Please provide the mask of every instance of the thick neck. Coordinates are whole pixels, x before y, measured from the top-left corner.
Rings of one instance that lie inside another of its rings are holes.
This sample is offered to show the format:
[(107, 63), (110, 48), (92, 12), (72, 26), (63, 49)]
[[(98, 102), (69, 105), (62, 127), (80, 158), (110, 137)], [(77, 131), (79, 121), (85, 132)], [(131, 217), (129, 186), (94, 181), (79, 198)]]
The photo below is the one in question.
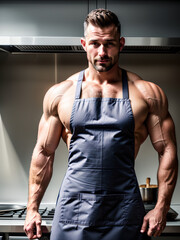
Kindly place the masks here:
[(116, 81), (120, 81), (122, 73), (121, 74), (121, 70), (118, 65), (119, 64), (114, 65), (113, 68), (106, 72), (99, 72), (90, 64), (88, 69), (86, 70), (85, 75), (85, 79), (88, 81), (95, 81), (99, 83), (100, 84), (106, 83), (110, 83)]

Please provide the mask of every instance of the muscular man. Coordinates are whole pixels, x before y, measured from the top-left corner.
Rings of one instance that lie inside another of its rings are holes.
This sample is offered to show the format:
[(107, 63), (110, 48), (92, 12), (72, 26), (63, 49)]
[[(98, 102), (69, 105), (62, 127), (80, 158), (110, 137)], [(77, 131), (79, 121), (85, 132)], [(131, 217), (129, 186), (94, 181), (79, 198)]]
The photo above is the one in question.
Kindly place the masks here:
[[(38, 212), (38, 208), (52, 174), (54, 154), (61, 137), (67, 145), (69, 152), (68, 168), (58, 198), (52, 229), (51, 240), (139, 240), (149, 236), (159, 236), (166, 225), (166, 218), (176, 181), (177, 175), (177, 159), (174, 123), (168, 111), (167, 99), (163, 91), (153, 83), (144, 81), (134, 73), (125, 71), (118, 66), (119, 53), (123, 48), (125, 40), (120, 34), (120, 24), (115, 14), (107, 10), (99, 9), (91, 12), (85, 20), (85, 36), (81, 41), (83, 47), (87, 54), (88, 64), (87, 69), (70, 77), (65, 81), (54, 86), (46, 93), (44, 100), (44, 112), (40, 122), (37, 143), (34, 150), (30, 169), (29, 186), (29, 199), (27, 209), (27, 215), (24, 228), (28, 237), (33, 239), (41, 236), (41, 218)], [(146, 215), (144, 209), (134, 169), (134, 162), (141, 144), (146, 140), (148, 134), (159, 157), (158, 180), (159, 189), (157, 202), (155, 208)]]

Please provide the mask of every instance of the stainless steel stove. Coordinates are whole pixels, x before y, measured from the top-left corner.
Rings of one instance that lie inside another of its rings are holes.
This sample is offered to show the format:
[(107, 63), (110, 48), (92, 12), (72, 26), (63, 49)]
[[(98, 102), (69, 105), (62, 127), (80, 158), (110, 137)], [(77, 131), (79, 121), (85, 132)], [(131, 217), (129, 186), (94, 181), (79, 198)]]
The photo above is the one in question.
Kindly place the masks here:
[[(25, 209), (27, 208), (20, 205), (1, 205), (0, 203), (0, 220), (25, 220), (27, 210)], [(39, 210), (42, 220), (53, 220), (54, 212), (55, 212), (55, 208), (52, 208), (50, 209), (46, 207), (44, 208), (40, 208)], [(174, 220), (177, 216), (178, 215), (171, 207), (167, 215), (167, 220)], [(153, 209), (155, 205), (151, 204), (145, 204), (145, 208), (146, 212), (147, 212)]]
[[(12, 208), (8, 210), (8, 208), (6, 211), (0, 210), (0, 220), (25, 220), (26, 214), (27, 211), (25, 207), (19, 205), (20, 209)], [(50, 209), (46, 208), (41, 208), (40, 207), (39, 212), (42, 218), (42, 220), (52, 220), (53, 218), (55, 209), (54, 208)], [(1, 207), (0, 205), (0, 209), (2, 209)], [(18, 205), (13, 205), (16, 206)]]
[[(0, 204), (0, 240), (28, 240), (28, 239), (25, 235), (23, 228), (26, 215), (26, 207), (21, 205)], [(54, 204), (49, 204), (51, 205), (41, 205), (39, 211), (40, 214), (42, 218), (42, 228), (43, 236), (39, 239), (42, 240), (49, 240), (50, 238), (50, 234), (54, 213), (55, 211)], [(174, 222), (169, 222), (169, 226), (166, 227), (167, 231), (174, 231), (179, 233), (180, 229), (179, 228), (179, 221), (178, 219), (176, 220), (178, 213), (174, 210), (171, 208), (168, 213), (167, 218), (168, 221), (172, 221)], [(154, 208), (154, 204), (145, 204), (145, 208), (146, 212), (147, 212)]]
[[(0, 204), (0, 240), (28, 240), (28, 239), (25, 234), (23, 228), (27, 210), (25, 206), (14, 204)], [(54, 205), (49, 205), (48, 207), (46, 206), (40, 206), (39, 212), (41, 216), (42, 220), (42, 228), (43, 236), (39, 239), (44, 240), (49, 240), (50, 238), (50, 232), (52, 224), (52, 222), (55, 210)]]
[[(176, 219), (178, 215), (178, 214), (174, 209), (170, 208), (167, 214), (167, 221), (172, 221)], [(155, 206), (155, 204), (144, 204), (145, 209), (146, 213), (153, 209)]]

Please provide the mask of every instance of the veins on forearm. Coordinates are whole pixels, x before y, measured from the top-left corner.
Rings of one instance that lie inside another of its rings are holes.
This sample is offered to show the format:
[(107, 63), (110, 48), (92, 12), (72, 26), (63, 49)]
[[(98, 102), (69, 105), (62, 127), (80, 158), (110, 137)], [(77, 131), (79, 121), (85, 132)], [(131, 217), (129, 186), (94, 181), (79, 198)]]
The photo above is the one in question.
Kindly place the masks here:
[(158, 171), (158, 183), (159, 187), (158, 200), (158, 205), (166, 206), (170, 206), (170, 204), (173, 192), (176, 184), (177, 176), (177, 160), (176, 156), (166, 149), (165, 154), (164, 152), (163, 156), (160, 156), (160, 163)]
[(44, 150), (41, 150), (38, 154), (36, 159), (34, 161), (32, 160), (31, 172), (30, 177), (31, 175), (30, 182), (30, 198), (34, 199), (42, 198), (42, 196), (49, 182), (52, 175), (52, 168), (54, 156), (54, 154), (49, 155), (45, 154)]

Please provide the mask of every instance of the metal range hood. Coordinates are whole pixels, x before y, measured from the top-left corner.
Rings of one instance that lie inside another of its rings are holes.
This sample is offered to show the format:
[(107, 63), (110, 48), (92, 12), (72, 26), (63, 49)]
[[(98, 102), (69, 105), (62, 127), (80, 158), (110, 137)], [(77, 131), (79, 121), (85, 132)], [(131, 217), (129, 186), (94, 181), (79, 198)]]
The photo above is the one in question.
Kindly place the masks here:
[[(6, 36), (0, 36), (0, 51), (12, 53), (83, 53), (84, 51), (81, 45), (80, 41), (80, 37), (33, 37), (27, 36), (29, 37), (11, 36), (12, 37)], [(171, 38), (149, 37), (125, 37), (126, 43), (122, 53), (180, 53), (180, 38)]]
[(110, 0), (112, 1), (102, 0), (77, 1), (71, 0), (49, 0), (43, 1), (35, 0), (19, 1), (5, 0), (0, 6), (0, 51), (12, 53), (79, 53), (84, 52), (80, 42), (80, 37), (83, 36), (83, 22), (88, 12), (93, 9), (98, 8), (107, 8), (116, 13), (121, 22), (122, 28), (122, 36), (125, 36), (126, 42), (122, 53), (180, 53), (180, 34), (178, 22), (180, 5), (179, 1), (167, 1), (166, 4), (162, 4), (162, 0), (156, 1), (149, 1), (147, 4), (142, 1), (122, 1)]

